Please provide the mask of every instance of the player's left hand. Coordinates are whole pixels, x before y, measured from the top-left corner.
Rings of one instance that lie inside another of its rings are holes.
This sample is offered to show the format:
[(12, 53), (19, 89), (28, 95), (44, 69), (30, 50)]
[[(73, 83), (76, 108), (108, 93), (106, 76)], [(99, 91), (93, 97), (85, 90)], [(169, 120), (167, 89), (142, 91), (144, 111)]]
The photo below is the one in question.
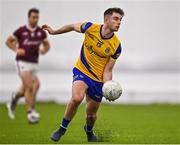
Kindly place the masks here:
[(44, 55), (48, 52), (43, 48), (39, 48), (39, 54)]

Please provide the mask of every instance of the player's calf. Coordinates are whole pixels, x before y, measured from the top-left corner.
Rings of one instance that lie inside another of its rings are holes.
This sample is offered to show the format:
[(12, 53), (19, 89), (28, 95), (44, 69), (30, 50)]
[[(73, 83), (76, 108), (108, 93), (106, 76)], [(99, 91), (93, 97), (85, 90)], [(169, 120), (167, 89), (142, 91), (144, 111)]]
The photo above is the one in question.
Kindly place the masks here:
[(16, 94), (12, 93), (11, 100), (8, 104), (7, 102), (6, 108), (7, 106), (8, 114), (9, 118), (11, 119), (15, 119), (15, 110), (16, 104), (15, 95)]
[(85, 92), (88, 86), (82, 81), (75, 81), (74, 83), (73, 81), (72, 93), (72, 97), (68, 105), (67, 105), (63, 120), (62, 121), (59, 129), (54, 132), (51, 136), (51, 139), (54, 141), (58, 141), (65, 133), (67, 129), (68, 125), (72, 119), (75, 115), (78, 108), (78, 107), (84, 98), (85, 94)]
[[(32, 103), (33, 105), (32, 106), (33, 110), (37, 113), (35, 110), (36, 100), (36, 96), (40, 87), (40, 83), (38, 77), (37, 79), (37, 75), (36, 77), (33, 81), (33, 92)], [(40, 115), (38, 112), (39, 116), (40, 116)]]
[(11, 99), (9, 103), (7, 103), (8, 115), (10, 119), (14, 119), (15, 117), (15, 108), (16, 110), (17, 103), (20, 98), (24, 96), (25, 90), (23, 84), (17, 91), (16, 93), (13, 92), (11, 96)]
[(87, 114), (87, 115), (86, 119), (87, 123), (88, 124), (92, 126), (93, 126), (96, 120), (96, 118), (97, 118), (95, 113), (91, 113), (93, 114)]
[(87, 122), (85, 126), (84, 125), (84, 129), (85, 131), (87, 136), (88, 142), (94, 142), (98, 141), (98, 140), (95, 134), (94, 135), (93, 127), (96, 120), (96, 113), (91, 113), (87, 114), (87, 117), (86, 118)]
[(33, 91), (33, 84), (31, 83), (27, 84), (29, 85), (25, 85), (25, 101), (27, 109), (27, 118), (29, 123), (38, 123), (39, 121), (39, 117), (40, 117), (38, 113), (36, 113), (36, 111), (34, 109), (34, 103), (33, 98), (34, 100)]
[(83, 96), (79, 96), (81, 95), (77, 96), (73, 96), (71, 100), (67, 106), (64, 117), (62, 121), (59, 129), (58, 129), (54, 132), (53, 133), (51, 136), (51, 139), (54, 141), (59, 141), (62, 136), (64, 135), (70, 122), (74, 116), (80, 103), (82, 102), (83, 98)]

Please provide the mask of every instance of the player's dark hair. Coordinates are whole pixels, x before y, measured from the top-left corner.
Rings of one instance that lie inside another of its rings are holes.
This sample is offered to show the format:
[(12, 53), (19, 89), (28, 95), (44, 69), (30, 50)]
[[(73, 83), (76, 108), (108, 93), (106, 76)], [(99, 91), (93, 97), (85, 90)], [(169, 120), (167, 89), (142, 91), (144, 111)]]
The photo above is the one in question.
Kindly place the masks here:
[(122, 16), (124, 16), (124, 12), (123, 9), (115, 7), (113, 8), (108, 8), (104, 13), (104, 17), (107, 15), (112, 15), (113, 13), (117, 13), (121, 15)]
[(28, 13), (28, 17), (30, 17), (31, 13), (35, 13), (39, 14), (39, 10), (36, 8), (33, 8), (29, 9)]

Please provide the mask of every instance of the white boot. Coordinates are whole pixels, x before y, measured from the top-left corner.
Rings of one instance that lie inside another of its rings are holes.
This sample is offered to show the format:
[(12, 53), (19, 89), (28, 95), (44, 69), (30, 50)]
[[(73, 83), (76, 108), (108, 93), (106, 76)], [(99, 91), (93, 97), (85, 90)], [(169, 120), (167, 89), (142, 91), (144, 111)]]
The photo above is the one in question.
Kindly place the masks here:
[(14, 120), (15, 119), (15, 115), (13, 110), (11, 108), (11, 103), (7, 103), (6, 106), (8, 111), (8, 115), (10, 119)]
[[(10, 119), (15, 119), (15, 109), (14, 111), (15, 107), (16, 106), (12, 106), (17, 104), (13, 104), (13, 102), (15, 98), (15, 94), (13, 93), (12, 92), (11, 101), (10, 102), (6, 104), (7, 109), (8, 111), (8, 115)], [(14, 109), (13, 110), (13, 108), (14, 108)]]

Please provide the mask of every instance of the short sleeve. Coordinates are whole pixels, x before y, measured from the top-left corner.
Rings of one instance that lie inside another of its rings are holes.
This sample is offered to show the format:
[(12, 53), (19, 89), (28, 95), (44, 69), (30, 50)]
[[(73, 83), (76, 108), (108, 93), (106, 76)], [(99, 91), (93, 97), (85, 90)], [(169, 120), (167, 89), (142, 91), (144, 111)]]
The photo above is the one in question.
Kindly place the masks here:
[(18, 28), (18, 29), (14, 31), (13, 36), (14, 36), (18, 39), (20, 39), (21, 32), (21, 28)]
[(86, 22), (82, 24), (81, 27), (81, 32), (84, 33), (88, 30), (87, 29), (93, 24), (90, 22)]
[(46, 39), (47, 37), (47, 35), (45, 31), (43, 29), (42, 32), (42, 40)]
[(117, 49), (113, 55), (110, 57), (114, 60), (117, 60), (121, 53), (122, 49), (121, 45), (120, 43)]

